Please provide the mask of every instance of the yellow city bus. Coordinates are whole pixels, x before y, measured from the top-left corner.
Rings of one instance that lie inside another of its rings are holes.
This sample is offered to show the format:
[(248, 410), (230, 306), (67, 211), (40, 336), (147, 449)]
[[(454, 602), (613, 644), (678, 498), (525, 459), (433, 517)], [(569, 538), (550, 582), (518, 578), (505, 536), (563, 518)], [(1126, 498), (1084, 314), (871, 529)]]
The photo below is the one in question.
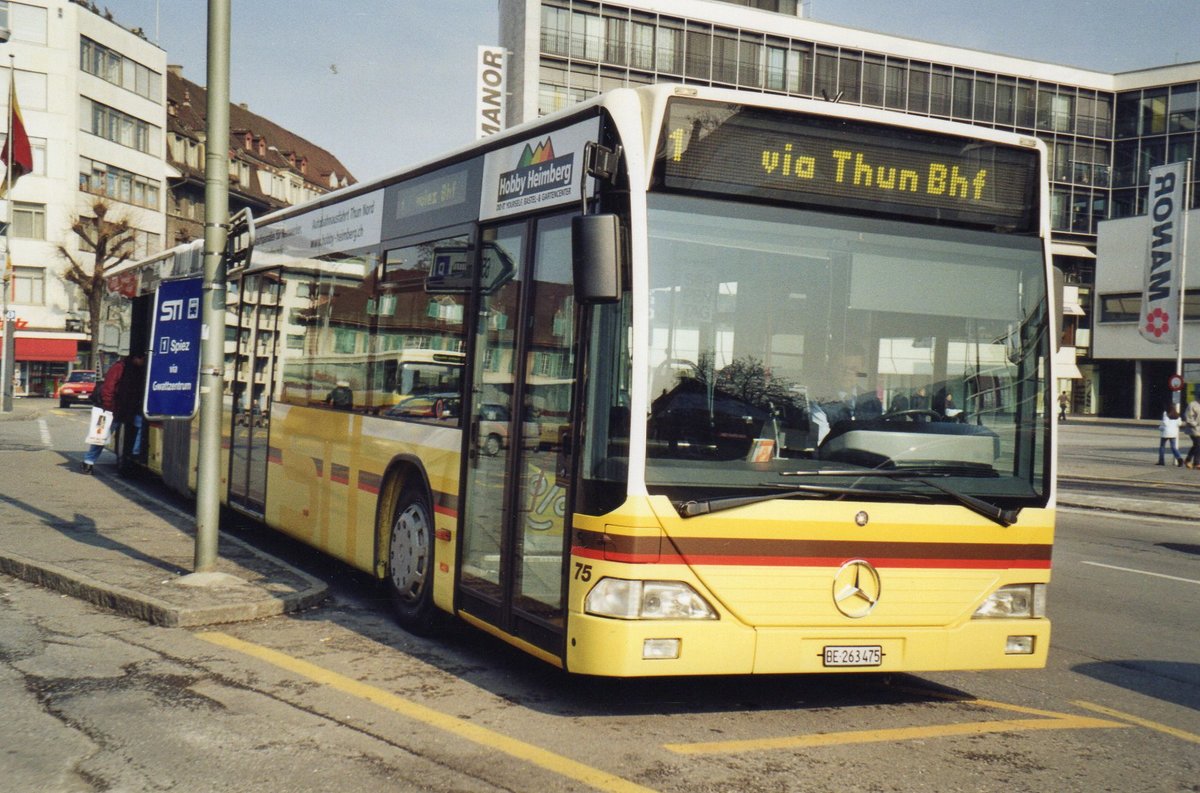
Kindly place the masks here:
[[(1044, 611), (1054, 527), (1054, 338), (1044, 146), (1031, 137), (860, 107), (700, 87), (656, 86), (619, 90), (378, 181), (358, 185), (261, 219), (252, 262), (230, 285), (227, 333), (227, 504), (377, 577), (390, 590), (400, 624), (422, 633), (452, 615), (571, 673), (616, 676), (1036, 668), (1045, 664), (1050, 630)], [(150, 465), (179, 488), (195, 484), (190, 427), (168, 421), (152, 430)], [(444, 356), (421, 393), (397, 401), (398, 352), (417, 349)], [(134, 306), (181, 256), (197, 262), (191, 249), (130, 266), (142, 288), (119, 298)], [(251, 394), (270, 421), (235, 422), (239, 396)], [(340, 380), (353, 396), (339, 408), (324, 397)]]

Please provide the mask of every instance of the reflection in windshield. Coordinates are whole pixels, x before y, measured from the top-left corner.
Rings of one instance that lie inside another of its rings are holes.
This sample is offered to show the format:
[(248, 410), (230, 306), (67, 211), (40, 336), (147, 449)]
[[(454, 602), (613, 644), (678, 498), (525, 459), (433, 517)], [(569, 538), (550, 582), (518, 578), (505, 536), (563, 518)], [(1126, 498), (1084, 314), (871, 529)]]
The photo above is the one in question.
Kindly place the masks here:
[(1041, 493), (1044, 447), (1034, 429), (1044, 427), (1045, 291), (1041, 241), (1030, 238), (681, 197), (651, 196), (649, 409), (647, 419), (647, 484), (659, 491), (759, 487), (772, 471), (856, 467), (926, 470), (964, 478), (954, 486), (973, 492), (1029, 497)]

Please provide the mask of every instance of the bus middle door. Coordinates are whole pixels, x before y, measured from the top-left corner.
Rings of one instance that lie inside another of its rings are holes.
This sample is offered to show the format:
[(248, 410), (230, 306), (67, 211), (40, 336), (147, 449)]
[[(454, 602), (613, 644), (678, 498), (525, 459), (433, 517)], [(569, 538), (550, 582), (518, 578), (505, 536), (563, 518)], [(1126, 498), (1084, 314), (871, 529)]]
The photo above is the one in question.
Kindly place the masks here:
[(557, 656), (561, 654), (565, 615), (564, 561), (569, 534), (566, 524), (567, 491), (556, 482), (556, 472), (573, 418), (574, 332), (569, 215), (560, 215), (483, 231), (480, 305), (476, 317), (471, 434), (467, 466), (460, 603), (463, 610)]

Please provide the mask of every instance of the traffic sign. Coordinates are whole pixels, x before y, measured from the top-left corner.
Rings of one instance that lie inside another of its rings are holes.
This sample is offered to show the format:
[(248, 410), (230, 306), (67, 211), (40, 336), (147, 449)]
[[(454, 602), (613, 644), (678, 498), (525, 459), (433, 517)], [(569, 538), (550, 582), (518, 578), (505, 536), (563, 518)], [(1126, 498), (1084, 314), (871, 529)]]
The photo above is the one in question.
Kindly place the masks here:
[(1182, 390), (1184, 383), (1182, 376), (1178, 374), (1173, 374), (1169, 377), (1168, 384), (1169, 390), (1173, 392), (1177, 392)]
[(144, 411), (150, 419), (194, 417), (198, 407), (202, 317), (201, 306), (203, 277), (163, 281), (157, 288), (148, 364)]

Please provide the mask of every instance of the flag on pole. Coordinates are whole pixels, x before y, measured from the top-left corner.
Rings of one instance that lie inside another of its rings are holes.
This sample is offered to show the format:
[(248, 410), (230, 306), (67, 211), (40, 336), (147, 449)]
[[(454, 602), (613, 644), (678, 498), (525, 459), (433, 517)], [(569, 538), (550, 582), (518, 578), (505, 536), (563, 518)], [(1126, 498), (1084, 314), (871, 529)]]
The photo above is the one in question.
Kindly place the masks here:
[(33, 170), (32, 151), (19, 106), (15, 89), (15, 80), (10, 80), (9, 115), (9, 133), (2, 150), (0, 150), (0, 159), (9, 171), (10, 175), (6, 175), (4, 182), (0, 184), (0, 196), (4, 195), (11, 186), (15, 184), (19, 177)]
[(1181, 162), (1151, 168), (1148, 200), (1150, 232), (1139, 326), (1139, 333), (1150, 342), (1162, 344), (1176, 344), (1180, 329), (1180, 270), (1183, 253), (1181, 242), (1186, 183), (1186, 163)]

